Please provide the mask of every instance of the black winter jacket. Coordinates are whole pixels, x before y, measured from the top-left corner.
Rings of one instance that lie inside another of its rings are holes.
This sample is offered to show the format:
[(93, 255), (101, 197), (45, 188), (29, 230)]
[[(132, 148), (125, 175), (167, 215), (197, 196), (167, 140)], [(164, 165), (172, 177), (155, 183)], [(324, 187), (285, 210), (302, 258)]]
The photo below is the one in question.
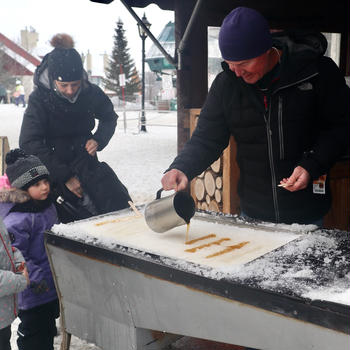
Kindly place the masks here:
[[(108, 143), (115, 131), (117, 116), (110, 100), (99, 87), (89, 82), (85, 72), (78, 98), (73, 104), (55, 91), (54, 83), (48, 78), (47, 60), (48, 54), (37, 69), (35, 74), (34, 81), (36, 88), (29, 97), (28, 106), (24, 114), (19, 141), (20, 146), (26, 153), (38, 156), (49, 170), (53, 191), (55, 198), (59, 196), (76, 209), (67, 211), (67, 207), (59, 201), (55, 202), (61, 222), (67, 222), (98, 214), (119, 210), (128, 206), (130, 197), (126, 188), (120, 181), (114, 172), (106, 163), (98, 161), (97, 156), (92, 157), (87, 152), (85, 148), (86, 141), (92, 138), (98, 142), (98, 151), (102, 150)], [(78, 177), (84, 191), (93, 203), (95, 210), (86, 211), (81, 200), (65, 187), (65, 183), (73, 176)], [(98, 126), (94, 132), (96, 118), (98, 122)]]
[[(117, 116), (110, 100), (98, 86), (90, 83), (87, 78), (86, 72), (82, 83), (82, 87), (78, 98), (74, 104), (61, 97), (54, 91), (53, 82), (48, 79), (47, 56), (45, 56), (41, 64), (35, 72), (34, 81), (36, 88), (29, 97), (28, 106), (24, 114), (19, 141), (20, 147), (30, 154), (37, 155), (47, 167), (54, 182), (65, 182), (74, 175), (68, 164), (85, 149), (85, 144), (88, 139), (92, 138), (98, 142), (98, 151), (102, 150), (108, 143), (115, 131)], [(95, 118), (99, 121), (96, 131), (92, 134), (95, 124)]]
[(282, 179), (290, 176), (296, 166), (301, 166), (309, 172), (313, 180), (328, 172), (336, 160), (346, 151), (349, 126), (349, 90), (339, 69), (331, 59), (323, 56), (327, 46), (325, 38), (319, 33), (300, 34), (296, 33), (277, 33), (274, 38), (274, 46), (283, 50), (283, 54), (278, 77), (267, 91), (262, 92), (257, 86), (246, 83), (229, 70), (227, 64), (223, 63), (223, 72), (219, 73), (212, 85), (200, 115), (197, 127), (189, 141), (170, 167), (183, 171), (190, 179), (199, 174), (215, 161), (228, 144), (230, 135), (234, 135), (237, 145), (237, 160), (240, 170), (238, 189), (241, 202), (241, 210), (248, 216), (266, 221), (290, 223), (309, 223), (323, 217), (329, 209), (331, 200), (329, 185), (327, 180), (325, 194), (314, 194), (312, 180), (307, 188), (293, 193), (277, 186)]

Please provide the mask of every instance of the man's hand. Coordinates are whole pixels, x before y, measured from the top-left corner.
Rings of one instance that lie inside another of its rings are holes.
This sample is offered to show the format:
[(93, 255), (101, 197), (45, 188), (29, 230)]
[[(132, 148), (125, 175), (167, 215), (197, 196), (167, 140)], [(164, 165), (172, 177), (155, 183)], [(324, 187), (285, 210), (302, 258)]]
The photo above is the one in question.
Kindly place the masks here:
[(98, 145), (97, 141), (93, 139), (89, 139), (86, 143), (85, 148), (88, 153), (92, 156), (96, 156), (95, 155), (97, 151)]
[(287, 190), (291, 192), (297, 191), (306, 188), (310, 180), (310, 175), (307, 170), (306, 170), (300, 166), (297, 166), (294, 170), (291, 176), (280, 181), (280, 185), (283, 187)]
[(80, 181), (75, 177), (71, 177), (65, 184), (65, 186), (73, 193), (77, 196), (77, 197), (82, 198), (83, 192), (83, 190), (81, 186)]
[(166, 173), (165, 174), (161, 180), (162, 185), (164, 190), (173, 190), (178, 191), (185, 190), (188, 184), (188, 179), (186, 175), (181, 171), (176, 169), (172, 169)]

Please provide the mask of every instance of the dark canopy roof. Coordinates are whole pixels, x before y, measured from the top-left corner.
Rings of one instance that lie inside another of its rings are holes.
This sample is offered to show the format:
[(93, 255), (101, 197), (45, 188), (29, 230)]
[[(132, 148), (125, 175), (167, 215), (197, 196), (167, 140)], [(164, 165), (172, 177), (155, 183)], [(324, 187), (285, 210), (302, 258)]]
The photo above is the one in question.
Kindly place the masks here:
[[(205, 0), (203, 10), (205, 10), (208, 21), (208, 25), (220, 25), (224, 16), (234, 8), (238, 6), (245, 6), (254, 8), (264, 14), (272, 25), (276, 27), (286, 27), (298, 25), (298, 26), (315, 28), (321, 31), (338, 32), (349, 32), (350, 13), (348, 0), (292, 0), (220, 0), (216, 1), (210, 0)], [(129, 6), (136, 7), (145, 7), (152, 3), (157, 5), (164, 10), (173, 10), (183, 2), (196, 4), (196, 0), (124, 0)]]

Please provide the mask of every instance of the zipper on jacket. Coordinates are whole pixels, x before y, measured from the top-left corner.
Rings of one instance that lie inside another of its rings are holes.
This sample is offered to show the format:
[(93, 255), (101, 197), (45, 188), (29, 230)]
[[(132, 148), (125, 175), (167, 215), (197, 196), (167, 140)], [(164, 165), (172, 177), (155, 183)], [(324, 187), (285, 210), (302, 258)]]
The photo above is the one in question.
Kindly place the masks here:
[[(273, 158), (272, 141), (272, 133), (270, 127), (271, 105), (272, 95), (276, 94), (277, 92), (281, 90), (298, 84), (302, 82), (310, 79), (315, 76), (316, 76), (320, 73), (317, 72), (305, 78), (290, 84), (282, 86), (277, 89), (271, 93), (269, 102), (267, 101), (267, 97), (264, 93), (264, 100), (265, 110), (264, 117), (266, 124), (266, 128), (268, 145), (268, 149), (270, 168), (271, 172), (272, 184), (272, 188), (273, 200), (275, 212), (275, 219), (277, 223), (280, 222), (279, 208), (278, 204), (277, 195), (277, 186), (276, 177)], [(282, 114), (282, 97), (278, 104), (278, 108), (281, 108), (281, 120), (282, 121), (278, 120), (279, 135), (283, 137)], [(284, 150), (283, 145), (280, 144), (280, 152), (282, 146), (283, 153), (284, 155)], [(268, 113), (268, 118), (265, 117)], [(278, 116), (280, 114), (278, 109)]]
[(282, 98), (281, 96), (278, 96), (278, 124), (279, 136), (280, 156), (280, 160), (284, 159), (284, 144), (283, 125), (282, 123), (283, 119)]
[(270, 166), (272, 185), (273, 202), (274, 206), (275, 215), (275, 219), (277, 223), (280, 222), (279, 211), (277, 197), (276, 176), (274, 168), (273, 154), (272, 143), (272, 132), (270, 127), (271, 105), (271, 97), (269, 102), (267, 101), (267, 97), (264, 93), (264, 101), (265, 111), (264, 116), (266, 127), (267, 140), (268, 146), (268, 153)]
[[(280, 149), (280, 160), (284, 159), (284, 142), (283, 121), (283, 110), (282, 97), (278, 95), (278, 123), (279, 139), (280, 141), (279, 145)], [(319, 73), (317, 72), (307, 77), (290, 84), (282, 86), (273, 91), (272, 90), (270, 101), (272, 97), (272, 95), (274, 95), (279, 91), (298, 84), (302, 82), (306, 81), (318, 75)], [(265, 96), (264, 94), (264, 99), (265, 109), (267, 108), (266, 105)], [(266, 119), (265, 117), (265, 121), (266, 123)]]

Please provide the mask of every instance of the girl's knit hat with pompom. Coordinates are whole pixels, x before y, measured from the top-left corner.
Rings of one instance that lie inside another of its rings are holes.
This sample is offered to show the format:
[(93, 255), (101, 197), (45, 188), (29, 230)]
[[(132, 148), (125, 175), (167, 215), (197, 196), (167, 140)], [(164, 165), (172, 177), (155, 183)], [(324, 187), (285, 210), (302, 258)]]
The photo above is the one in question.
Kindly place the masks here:
[(7, 176), (12, 187), (14, 187), (25, 190), (40, 180), (45, 178), (49, 179), (49, 172), (45, 165), (42, 163), (38, 157), (32, 155), (28, 155), (22, 150), (18, 149), (14, 149), (7, 153), (5, 161), (7, 165), (6, 172)]
[(82, 60), (78, 52), (74, 48), (74, 42), (71, 36), (67, 34), (57, 34), (51, 39), (50, 44), (55, 48), (48, 54), (48, 67), (49, 75), (52, 80), (56, 80), (64, 82), (69, 82), (74, 81), (81, 80), (83, 75), (83, 67)]

